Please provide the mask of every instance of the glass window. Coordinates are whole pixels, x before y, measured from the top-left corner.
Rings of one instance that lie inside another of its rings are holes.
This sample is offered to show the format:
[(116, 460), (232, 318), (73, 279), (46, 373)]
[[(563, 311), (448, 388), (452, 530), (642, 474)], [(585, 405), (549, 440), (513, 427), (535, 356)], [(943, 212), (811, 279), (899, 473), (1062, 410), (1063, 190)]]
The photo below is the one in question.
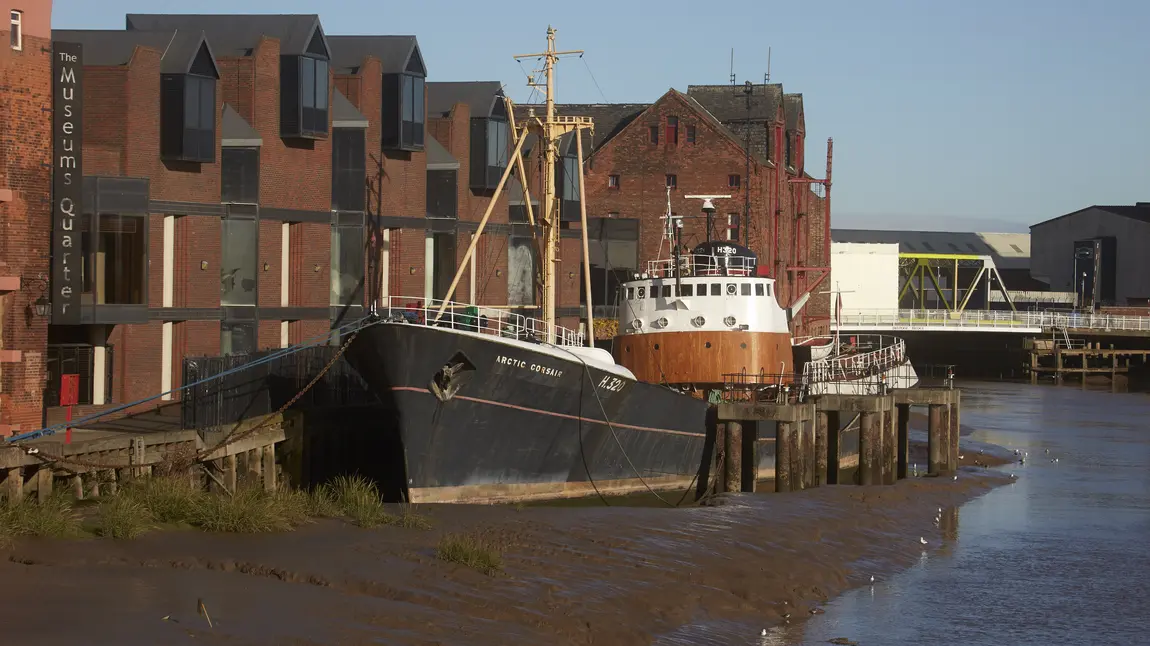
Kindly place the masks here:
[(188, 77), (185, 86), (184, 126), (188, 129), (198, 129), (200, 126), (199, 116), (200, 104), (199, 92), (201, 87), (198, 81), (195, 77)]
[(696, 125), (688, 125), (686, 129), (686, 138), (688, 144), (696, 144)]
[(766, 295), (769, 296), (771, 295), (771, 287), (772, 286), (768, 285), (766, 287)]
[(685, 283), (680, 286), (680, 295), (685, 297), (689, 297), (693, 295), (693, 284)]
[(639, 287), (638, 290), (638, 298), (640, 299), (644, 299), (646, 295), (646, 288), (644, 287)]
[(328, 83), (329, 79), (328, 72), (328, 61), (314, 60), (315, 94), (314, 107), (325, 110), (327, 109), (329, 104), (328, 95)]
[(401, 95), (401, 119), (410, 123), (413, 119), (413, 103), (412, 98), (414, 90), (414, 77), (405, 75), (402, 78), (403, 87)]
[(710, 296), (719, 296), (722, 294), (721, 287), (721, 283), (712, 283), (710, 286)]
[(259, 192), (259, 148), (223, 148), (221, 155), (221, 202), (258, 204)]
[(225, 355), (246, 354), (256, 352), (258, 348), (257, 327), (255, 321), (244, 321), (240, 322), (221, 322), (221, 354)]
[(755, 286), (755, 292), (756, 296), (764, 296), (764, 284), (758, 282)]
[(335, 129), (332, 141), (332, 210), (361, 211), (365, 210), (366, 192), (365, 182), (366, 174), (365, 132), (361, 129)]
[(740, 295), (745, 296), (751, 296), (751, 284), (747, 283), (742, 283), (740, 286)]
[(221, 223), (222, 247), (220, 273), (221, 277), (221, 304), (225, 306), (255, 306), (257, 301), (258, 222), (253, 219), (223, 219)]
[(147, 220), (145, 216), (133, 215), (100, 214), (98, 224), (98, 243), (95, 253), (93, 272), (94, 302), (98, 304), (146, 304)]
[(308, 57), (301, 57), (300, 61), (300, 85), (302, 108), (312, 108), (316, 107), (315, 97), (316, 73), (316, 60)]
[(425, 111), (424, 104), (425, 93), (424, 86), (424, 79), (420, 77), (412, 77), (412, 86), (413, 122), (423, 124)]
[(570, 201), (579, 201), (579, 170), (577, 157), (563, 157), (563, 168), (564, 172), (563, 181), (563, 199)]
[(333, 226), (331, 240), (331, 278), (330, 305), (337, 306), (360, 303), (363, 288), (365, 255), (363, 240), (363, 226)]
[(659, 140), (659, 128), (656, 124), (655, 126), (649, 126), (649, 139), (651, 144), (658, 144)]
[(488, 119), (487, 124), (487, 166), (502, 169), (506, 168), (509, 162), (509, 124), (504, 121), (493, 119)]
[(662, 297), (666, 298), (670, 298), (672, 296), (671, 289), (671, 285), (663, 285), (662, 288)]
[(668, 143), (674, 145), (678, 145), (678, 134), (679, 122), (677, 117), (672, 116), (667, 118), (667, 127), (666, 125), (667, 139)]
[(627, 294), (626, 298), (629, 300), (633, 300), (635, 296), (634, 292), (634, 288), (627, 288)]

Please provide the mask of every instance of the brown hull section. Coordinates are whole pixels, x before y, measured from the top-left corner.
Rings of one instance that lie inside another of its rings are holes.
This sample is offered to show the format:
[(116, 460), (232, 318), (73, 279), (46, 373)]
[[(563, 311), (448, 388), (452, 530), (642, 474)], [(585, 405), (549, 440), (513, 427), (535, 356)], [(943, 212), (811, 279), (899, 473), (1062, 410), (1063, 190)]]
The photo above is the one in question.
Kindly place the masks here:
[(793, 353), (790, 334), (786, 333), (727, 331), (699, 331), (695, 332), (670, 332), (615, 336), (613, 351), (616, 362), (632, 371), (638, 380), (653, 383), (686, 384), (719, 384), (732, 380), (726, 376), (734, 373), (775, 375), (793, 372)]

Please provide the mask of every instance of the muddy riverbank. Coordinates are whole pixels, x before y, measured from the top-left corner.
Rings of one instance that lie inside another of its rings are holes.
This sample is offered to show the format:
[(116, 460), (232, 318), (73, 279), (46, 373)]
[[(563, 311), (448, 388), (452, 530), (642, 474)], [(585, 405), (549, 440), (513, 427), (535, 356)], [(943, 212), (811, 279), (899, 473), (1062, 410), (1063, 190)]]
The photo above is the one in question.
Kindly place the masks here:
[[(789, 495), (741, 494), (717, 499), (715, 506), (691, 508), (588, 507), (436, 506), (420, 509), (431, 522), (431, 530), (389, 527), (367, 530), (325, 520), (289, 533), (270, 535), (223, 535), (191, 531), (154, 533), (132, 541), (103, 540), (20, 542), (3, 554), (1, 603), (6, 611), (5, 642), (24, 644), (88, 643), (333, 644), (644, 644), (693, 624), (715, 622), (777, 626), (789, 611), (792, 623), (848, 587), (883, 577), (916, 559), (923, 550), (949, 549), (945, 538), (956, 518), (949, 510), (1009, 480), (1004, 474), (966, 468), (957, 480), (918, 478), (890, 487), (830, 487)], [(436, 546), (445, 533), (480, 534), (502, 547), (502, 571), (494, 577), (435, 558)], [(932, 523), (939, 506), (947, 510), (940, 528)], [(209, 616), (196, 613), (201, 599)]]

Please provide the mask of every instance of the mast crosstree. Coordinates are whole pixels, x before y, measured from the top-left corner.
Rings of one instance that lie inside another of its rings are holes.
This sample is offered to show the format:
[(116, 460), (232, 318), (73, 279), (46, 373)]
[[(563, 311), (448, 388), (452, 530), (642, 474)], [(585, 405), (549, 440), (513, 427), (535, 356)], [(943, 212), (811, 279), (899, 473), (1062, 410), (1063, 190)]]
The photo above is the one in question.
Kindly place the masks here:
[[(568, 178), (568, 182), (577, 179), (579, 187), (584, 257), (588, 254), (588, 238), (585, 196), (583, 192), (583, 160), (582, 139), (577, 133), (585, 129), (593, 132), (593, 118), (581, 116), (560, 116), (555, 113), (555, 65), (561, 57), (582, 54), (583, 50), (557, 51), (555, 40), (557, 30), (549, 26), (547, 32), (547, 48), (545, 52), (515, 55), (515, 59), (542, 59), (544, 80), (540, 82), (533, 76), (528, 77), (528, 87), (543, 88), (545, 94), (544, 113), (538, 116), (532, 107), (522, 125), (515, 125), (513, 107), (509, 98), (505, 98), (515, 137), (515, 145), (509, 162), (471, 241), (454, 279), (437, 314), (437, 321), (446, 308), (472, 255), (489, 217), (512, 171), (517, 171), (524, 193), (524, 201), (528, 206), (528, 217), (533, 229), (535, 224), (530, 208), (531, 198), (521, 151), (527, 136), (532, 133), (538, 138), (542, 157), (542, 186), (540, 222), (543, 228), (541, 275), (542, 293), (542, 319), (547, 329), (547, 343), (554, 343), (557, 307), (556, 278), (558, 272), (560, 235), (560, 212), (556, 184), (560, 139), (568, 133), (576, 132), (578, 178)], [(591, 301), (589, 264), (585, 258), (583, 264), (587, 298), (587, 336), (590, 346), (594, 341), (593, 317)]]

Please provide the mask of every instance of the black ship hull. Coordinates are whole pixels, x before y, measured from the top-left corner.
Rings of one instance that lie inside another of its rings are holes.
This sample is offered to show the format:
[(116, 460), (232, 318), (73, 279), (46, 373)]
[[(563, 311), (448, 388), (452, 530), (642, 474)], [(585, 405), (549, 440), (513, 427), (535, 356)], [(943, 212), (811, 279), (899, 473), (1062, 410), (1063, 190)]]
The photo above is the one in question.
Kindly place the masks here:
[(492, 501), (552, 497), (568, 497), (688, 486), (700, 470), (705, 438), (706, 402), (655, 385), (638, 382), (600, 368), (561, 348), (487, 335), (412, 324), (386, 322), (362, 329), (345, 354), (382, 403), (382, 432), (395, 433), (401, 440), (405, 459), (407, 499), (412, 502)]

